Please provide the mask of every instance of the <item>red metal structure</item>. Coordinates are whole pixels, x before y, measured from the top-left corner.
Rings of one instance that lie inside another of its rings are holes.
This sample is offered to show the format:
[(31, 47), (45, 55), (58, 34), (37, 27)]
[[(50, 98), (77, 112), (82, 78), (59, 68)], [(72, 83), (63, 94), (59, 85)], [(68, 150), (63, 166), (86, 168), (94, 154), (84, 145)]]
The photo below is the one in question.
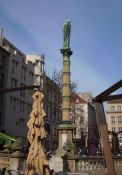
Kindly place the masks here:
[(113, 95), (109, 95), (114, 92), (120, 88), (122, 87), (122, 80), (121, 80), (119, 81), (109, 88), (101, 93), (97, 96), (94, 99), (95, 104), (96, 108), (96, 111), (98, 119), (99, 126), (100, 130), (101, 138), (103, 146), (105, 159), (106, 160), (106, 164), (108, 172), (108, 175), (116, 175), (116, 174), (112, 158), (111, 148), (110, 148), (108, 132), (107, 127), (105, 116), (104, 108), (103, 106), (103, 102), (122, 98), (122, 94)]

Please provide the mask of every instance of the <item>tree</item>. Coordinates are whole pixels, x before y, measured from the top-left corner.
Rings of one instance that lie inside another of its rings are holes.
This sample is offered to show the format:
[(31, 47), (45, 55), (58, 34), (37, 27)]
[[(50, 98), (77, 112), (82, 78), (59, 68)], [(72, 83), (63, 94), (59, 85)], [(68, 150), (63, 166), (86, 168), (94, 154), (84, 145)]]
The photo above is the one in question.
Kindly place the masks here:
[[(55, 69), (53, 73), (52, 80), (59, 85), (60, 91), (62, 93), (63, 77), (63, 72), (62, 71), (58, 71)], [(71, 83), (71, 93), (74, 92), (76, 92), (77, 91), (78, 83), (74, 82), (73, 80)]]

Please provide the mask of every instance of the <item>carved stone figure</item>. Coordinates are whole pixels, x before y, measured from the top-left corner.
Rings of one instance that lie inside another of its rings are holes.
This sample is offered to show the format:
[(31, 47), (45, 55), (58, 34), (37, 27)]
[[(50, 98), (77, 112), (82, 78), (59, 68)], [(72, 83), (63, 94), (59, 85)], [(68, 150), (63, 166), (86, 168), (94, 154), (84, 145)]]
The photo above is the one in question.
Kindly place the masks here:
[(70, 48), (70, 37), (71, 27), (71, 23), (68, 19), (64, 25), (64, 30), (63, 28), (64, 36), (64, 46), (63, 44), (64, 49)]

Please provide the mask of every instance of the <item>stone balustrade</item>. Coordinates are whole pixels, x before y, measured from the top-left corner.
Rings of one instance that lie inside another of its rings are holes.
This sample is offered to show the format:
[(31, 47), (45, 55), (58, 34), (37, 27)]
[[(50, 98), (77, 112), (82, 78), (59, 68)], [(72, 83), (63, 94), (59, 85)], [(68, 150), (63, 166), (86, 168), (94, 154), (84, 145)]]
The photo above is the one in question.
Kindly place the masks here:
[(122, 156), (120, 157), (113, 157), (114, 163), (115, 168), (118, 169), (122, 168)]
[[(103, 157), (79, 157), (76, 163), (76, 170), (78, 171), (82, 171), (97, 170), (104, 170), (106, 169), (106, 165), (105, 161)], [(113, 157), (114, 165), (115, 165), (115, 169), (117, 169), (122, 168), (122, 155), (121, 157), (119, 156), (115, 156), (117, 157)]]
[[(106, 165), (106, 163), (104, 157), (100, 156), (96, 156), (90, 157), (92, 156), (87, 156), (85, 157), (65, 157), (63, 158), (64, 164), (63, 162), (64, 166), (64, 171), (76, 172), (80, 172), (82, 171), (87, 172), (94, 171), (98, 170), (96, 171), (103, 171), (107, 170)], [(120, 170), (121, 169), (122, 171), (122, 156), (114, 156), (113, 159), (115, 167), (116, 170)]]
[[(64, 159), (64, 165), (66, 165), (66, 167), (69, 163), (69, 167), (68, 167), (71, 172), (80, 172), (82, 171), (87, 172), (95, 170), (104, 170), (102, 171), (106, 170), (106, 164), (104, 158), (102, 156), (92, 157), (88, 156), (90, 157), (85, 156), (87, 157), (71, 157), (73, 158), (68, 157)], [(7, 169), (14, 170), (19, 170), (23, 169), (24, 170), (26, 169), (26, 165), (25, 163), (27, 156), (28, 155), (18, 155), (6, 154), (0, 153), (0, 168), (6, 167)], [(117, 170), (122, 170), (122, 156), (114, 156), (113, 159), (116, 171)]]
[(0, 156), (0, 167), (9, 167), (10, 162), (10, 158), (8, 157), (6, 157)]
[(77, 166), (77, 171), (86, 171), (98, 169), (99, 170), (105, 169), (105, 162), (103, 158), (101, 157), (82, 157), (78, 158), (78, 160), (76, 166), (77, 164), (76, 168)]
[(18, 154), (10, 154), (0, 153), (0, 168), (4, 168), (5, 167), (10, 170), (16, 170), (21, 169), (19, 170), (24, 169), (26, 168), (26, 162), (25, 164), (27, 157), (27, 155), (21, 154), (16, 155)]

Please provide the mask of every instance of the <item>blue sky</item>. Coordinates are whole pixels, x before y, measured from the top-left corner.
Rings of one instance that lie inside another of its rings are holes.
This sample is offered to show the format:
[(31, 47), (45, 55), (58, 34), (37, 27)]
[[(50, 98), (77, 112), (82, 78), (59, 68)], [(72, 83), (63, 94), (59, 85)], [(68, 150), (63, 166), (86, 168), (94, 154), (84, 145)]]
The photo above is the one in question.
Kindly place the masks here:
[(92, 92), (94, 96), (98, 94), (121, 79), (122, 71), (122, 4), (122, 0), (53, 0), (0, 0), (0, 27), (4, 27), (4, 36), (26, 54), (44, 54), (46, 59), (45, 62), (45, 67), (47, 74), (51, 77), (53, 70), (55, 69), (62, 70), (62, 55), (60, 54), (60, 50), (63, 45), (63, 33), (62, 31), (64, 22), (68, 19), (70, 19), (72, 24), (71, 35), (71, 47), (73, 54), (71, 57), (71, 75), (72, 81), (78, 82), (78, 91), (82, 92), (87, 91)]

